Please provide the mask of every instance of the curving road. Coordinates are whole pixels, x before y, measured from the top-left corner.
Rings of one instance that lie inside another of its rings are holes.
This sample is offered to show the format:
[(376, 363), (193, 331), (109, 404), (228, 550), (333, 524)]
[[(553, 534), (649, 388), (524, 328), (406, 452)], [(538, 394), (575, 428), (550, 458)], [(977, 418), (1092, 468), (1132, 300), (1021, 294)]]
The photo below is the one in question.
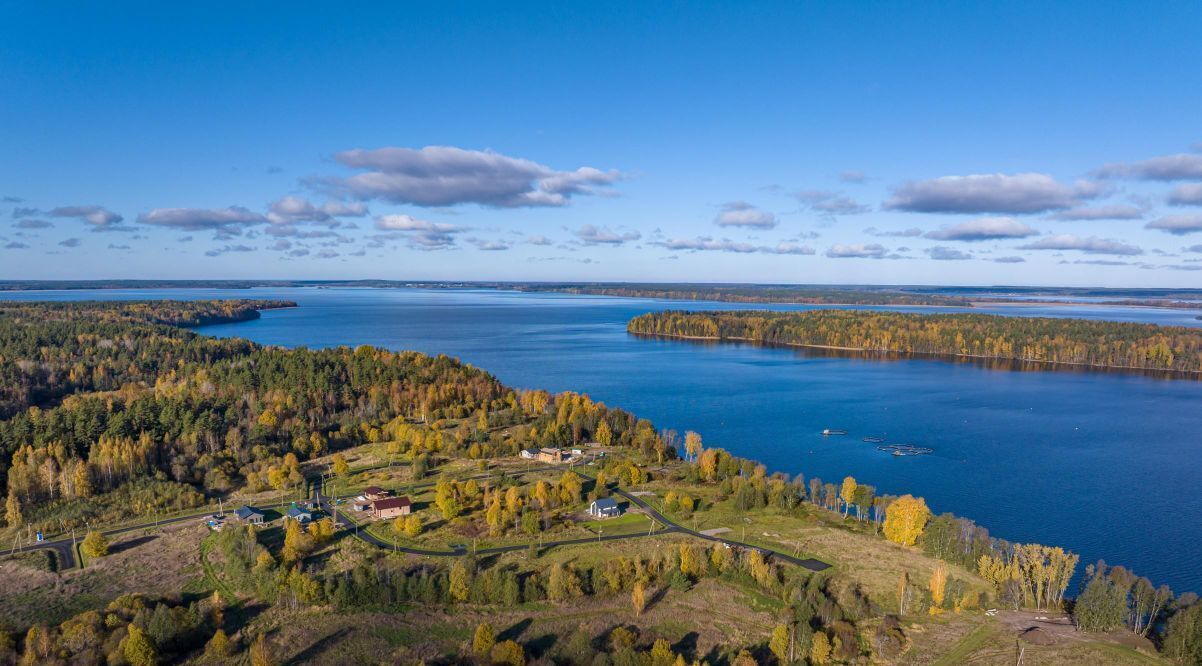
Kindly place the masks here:
[[(575, 545), (648, 537), (672, 533), (684, 534), (710, 542), (721, 543), (733, 548), (755, 549), (769, 556), (804, 568), (815, 573), (828, 569), (831, 565), (813, 558), (799, 558), (774, 550), (698, 532), (672, 521), (640, 498), (620, 488), (614, 488), (613, 492), (628, 500), (666, 528), (652, 532), (614, 535), (542, 542), (541, 548)], [(364, 541), (380, 548), (419, 556), (438, 557), (458, 557), (470, 554), (489, 555), (523, 551), (529, 549), (529, 544), (492, 547), (470, 551), (465, 548), (443, 551), (412, 548), (388, 542), (365, 531), (357, 529), (358, 524), (348, 517), (347, 522), (354, 522), (355, 527), (347, 529)], [(333, 508), (328, 499), (323, 499), (319, 496), (318, 503), (324, 511), (332, 514)], [(573, 469), (582, 479), (591, 480), (590, 478)]]
[[(609, 535), (542, 542), (541, 548), (577, 545), (649, 537), (667, 534), (683, 534), (710, 542), (721, 543), (733, 548), (755, 549), (776, 559), (799, 566), (815, 573), (828, 569), (831, 565), (812, 558), (799, 558), (777, 551), (695, 531), (677, 523), (665, 516), (640, 498), (620, 488), (614, 488), (613, 492), (629, 501), (665, 527), (654, 532)], [(433, 557), (459, 557), (474, 553), (465, 548), (443, 551), (412, 548), (390, 543), (358, 528), (358, 523), (347, 517), (345, 520), (355, 526), (344, 529), (367, 543), (383, 549), (415, 555)], [(73, 541), (68, 537), (18, 547), (14, 552), (25, 552), (44, 549), (54, 551), (58, 558), (58, 572), (77, 567)], [(179, 516), (102, 531), (104, 535), (109, 537), (143, 529), (193, 520), (212, 514), (212, 508), (204, 512)], [(473, 551), (477, 555), (491, 555), (528, 550), (530, 544), (483, 548)], [(334, 516), (335, 508), (327, 498), (316, 492), (316, 504), (329, 514)], [(519, 473), (561, 468), (548, 465), (523, 470)], [(492, 474), (481, 474), (469, 478), (489, 478)], [(582, 479), (593, 480), (573, 469)]]

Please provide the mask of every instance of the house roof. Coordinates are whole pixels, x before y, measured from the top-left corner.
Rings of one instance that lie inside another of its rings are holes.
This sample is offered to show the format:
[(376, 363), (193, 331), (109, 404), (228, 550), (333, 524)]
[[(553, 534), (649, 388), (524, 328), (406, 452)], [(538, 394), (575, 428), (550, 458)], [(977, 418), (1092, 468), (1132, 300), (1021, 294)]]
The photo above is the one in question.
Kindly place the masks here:
[(263, 516), (263, 512), (252, 506), (246, 505), (234, 511), (235, 516), (244, 520), (254, 515)]
[(378, 511), (383, 510), (410, 506), (411, 503), (408, 497), (397, 497), (393, 498), (388, 498), (374, 501), (372, 504), (373, 509)]
[(303, 515), (308, 516), (312, 515), (310, 510), (299, 507), (291, 507), (286, 514), (290, 517), (297, 517)]
[(377, 486), (369, 486), (363, 490), (365, 495), (374, 495), (385, 494), (389, 492)]
[(616, 501), (611, 498), (601, 498), (594, 500), (593, 505), (598, 509), (618, 508)]

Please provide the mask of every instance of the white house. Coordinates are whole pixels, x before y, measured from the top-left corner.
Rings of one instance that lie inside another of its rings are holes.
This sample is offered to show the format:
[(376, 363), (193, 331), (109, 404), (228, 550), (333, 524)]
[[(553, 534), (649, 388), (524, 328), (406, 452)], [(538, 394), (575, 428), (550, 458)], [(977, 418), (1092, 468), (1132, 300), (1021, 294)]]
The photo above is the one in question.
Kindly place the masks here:
[(593, 501), (588, 508), (588, 514), (600, 518), (609, 518), (621, 515), (622, 511), (619, 505), (611, 498), (600, 498)]

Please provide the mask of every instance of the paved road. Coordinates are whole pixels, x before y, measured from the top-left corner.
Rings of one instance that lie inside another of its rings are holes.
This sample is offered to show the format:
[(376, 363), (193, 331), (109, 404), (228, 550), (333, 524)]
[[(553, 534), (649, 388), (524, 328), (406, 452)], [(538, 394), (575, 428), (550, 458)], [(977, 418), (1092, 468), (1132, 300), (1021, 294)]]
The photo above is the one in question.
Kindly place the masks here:
[(756, 549), (770, 555), (774, 558), (794, 564), (815, 572), (824, 571), (832, 566), (824, 562), (811, 558), (799, 558), (777, 551), (715, 536), (701, 533), (680, 525), (670, 520), (640, 498), (620, 488), (615, 488), (614, 492), (642, 509), (657, 520), (672, 527), (677, 531), (697, 538), (713, 542), (723, 543), (733, 547)]
[[(68, 570), (77, 566), (73, 543), (71, 537), (66, 537), (54, 540), (39, 542), (16, 548), (16, 552), (28, 552), (38, 550), (51, 550), (55, 552), (58, 558), (58, 571)], [(107, 538), (152, 527), (162, 526), (196, 520), (214, 512), (210, 510), (202, 513), (184, 515), (161, 519), (156, 521), (101, 531)], [(81, 543), (85, 533), (81, 532), (78, 539)]]
[[(676, 533), (684, 534), (707, 541), (726, 544), (732, 547), (756, 549), (774, 558), (817, 572), (828, 569), (831, 565), (812, 558), (799, 558), (777, 551), (698, 532), (676, 523), (638, 497), (620, 488), (613, 491), (641, 509), (666, 528), (653, 532), (615, 535), (544, 542), (541, 547), (545, 548), (559, 546), (580, 545), (602, 541), (613, 541)], [(470, 551), (464, 548), (445, 551), (440, 551), (411, 548), (388, 542), (360, 529), (352, 528), (357, 537), (377, 547), (420, 556), (439, 557), (455, 557), (467, 555)], [(530, 545), (514, 545), (479, 549), (473, 552), (478, 555), (488, 555), (527, 550)], [(332, 513), (333, 508), (327, 499), (321, 499), (320, 504), (327, 513)], [(590, 478), (573, 469), (575, 473), (585, 479)]]
[[(541, 548), (614, 541), (677, 533), (734, 547), (758, 549), (774, 558), (817, 572), (830, 568), (830, 564), (811, 558), (799, 558), (777, 551), (701, 533), (676, 523), (638, 497), (620, 488), (615, 488), (614, 492), (629, 501), (666, 527), (657, 531), (646, 533), (620, 534), (543, 542)], [(356, 527), (351, 527), (357, 537), (377, 547), (420, 556), (439, 557), (457, 557), (470, 554), (466, 548), (442, 551), (409, 548), (388, 542)], [(76, 567), (75, 551), (70, 537), (41, 542), (17, 548), (16, 553), (44, 549), (52, 550), (57, 554), (59, 572)], [(211, 509), (205, 512), (180, 516), (103, 531), (104, 535), (109, 537), (143, 529), (195, 520), (211, 513)], [(529, 544), (483, 548), (473, 552), (478, 555), (489, 555), (528, 550)], [(317, 494), (318, 505), (329, 514), (334, 515), (334, 506), (330, 504), (329, 499)], [(542, 466), (519, 471), (518, 474), (562, 467)], [(494, 474), (482, 474), (467, 478), (489, 478)], [(579, 476), (588, 479), (585, 475), (573, 470)]]

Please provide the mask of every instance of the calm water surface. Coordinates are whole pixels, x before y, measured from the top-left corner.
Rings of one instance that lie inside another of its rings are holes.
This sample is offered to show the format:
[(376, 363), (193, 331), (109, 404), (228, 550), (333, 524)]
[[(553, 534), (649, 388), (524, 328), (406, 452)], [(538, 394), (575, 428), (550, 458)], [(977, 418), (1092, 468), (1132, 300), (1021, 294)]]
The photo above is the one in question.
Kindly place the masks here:
[[(578, 391), (653, 420), (658, 427), (699, 430), (706, 444), (765, 462), (771, 469), (836, 481), (848, 474), (885, 492), (923, 495), (934, 509), (971, 517), (1002, 538), (1062, 545), (1082, 554), (1082, 563), (1103, 558), (1179, 590), (1202, 591), (1202, 493), (1202, 382), (1137, 375), (1070, 371), (1022, 372), (944, 360), (891, 360), (829, 357), (797, 350), (643, 339), (627, 335), (624, 323), (634, 315), (653, 310), (749, 307), (744, 305), (467, 290), (345, 289), (255, 289), (13, 293), (0, 298), (38, 299), (189, 298), (283, 298), (297, 301), (301, 308), (267, 312), (257, 321), (202, 328), (204, 334), (245, 337), (259, 342), (289, 346), (373, 345), (452, 355), (490, 371), (512, 386)], [(1067, 304), (976, 309), (1015, 316), (1063, 316), (1197, 326), (1196, 312)], [(867, 434), (935, 448), (934, 455), (898, 458), (879, 452), (859, 439)], [(818, 433), (825, 427), (848, 429), (848, 437), (823, 438)]]

